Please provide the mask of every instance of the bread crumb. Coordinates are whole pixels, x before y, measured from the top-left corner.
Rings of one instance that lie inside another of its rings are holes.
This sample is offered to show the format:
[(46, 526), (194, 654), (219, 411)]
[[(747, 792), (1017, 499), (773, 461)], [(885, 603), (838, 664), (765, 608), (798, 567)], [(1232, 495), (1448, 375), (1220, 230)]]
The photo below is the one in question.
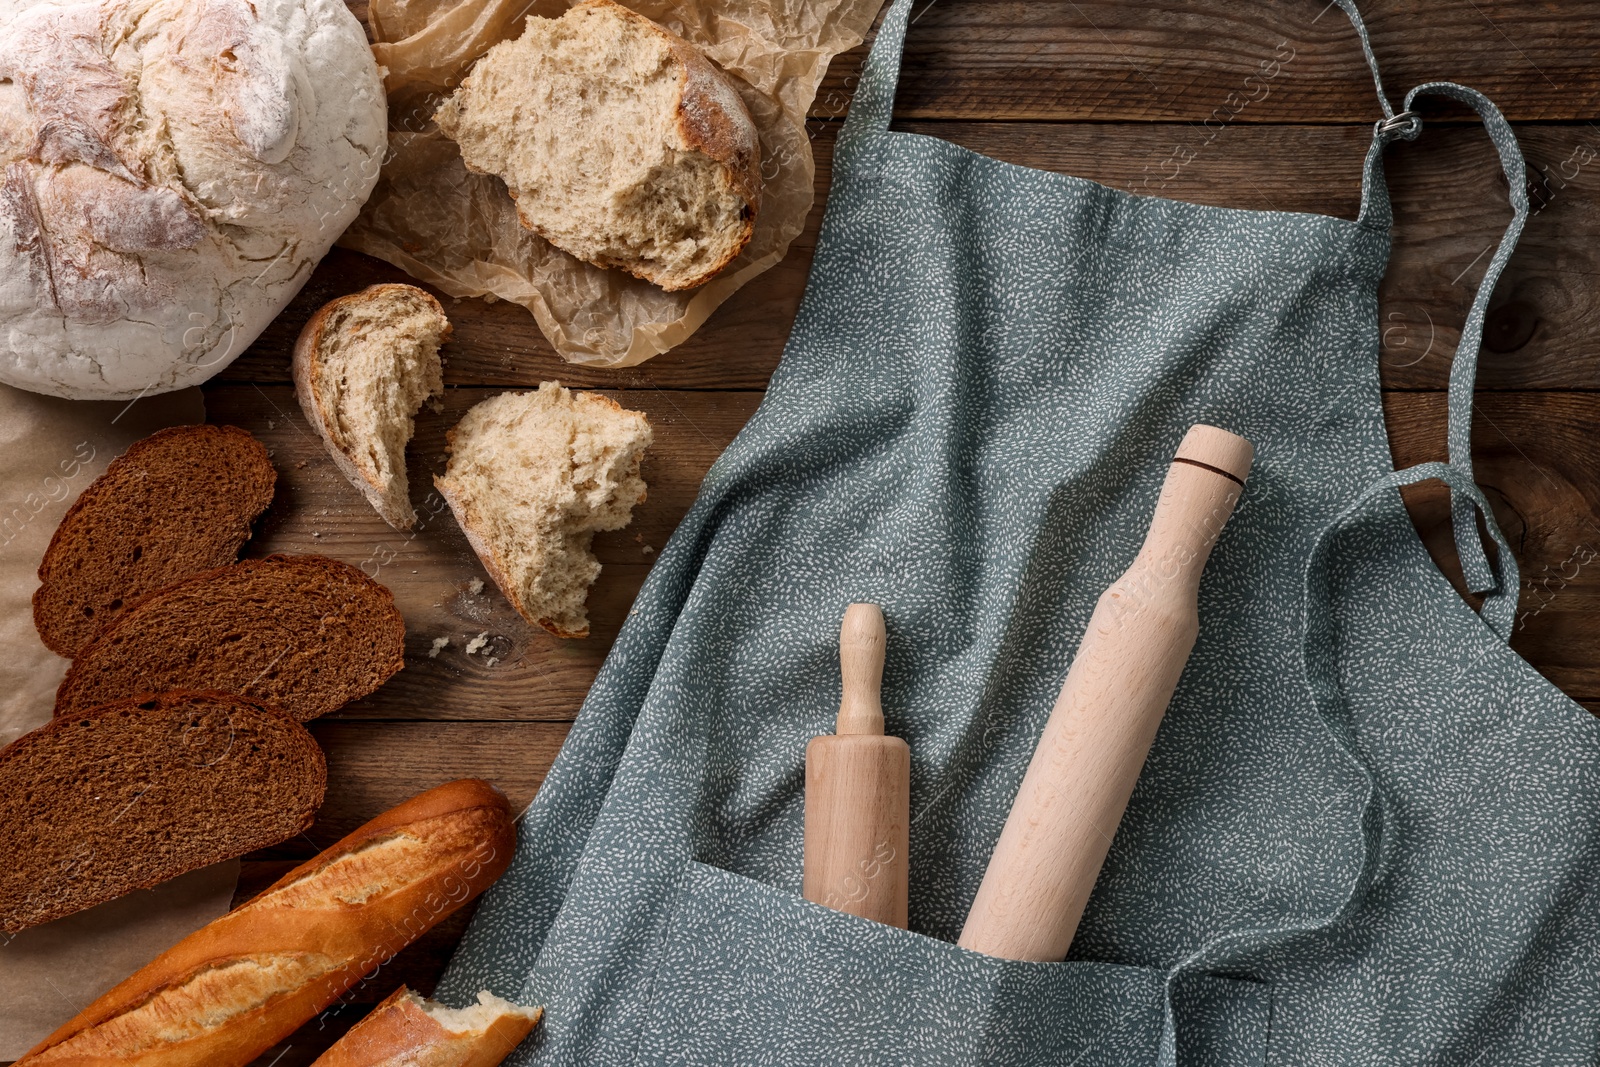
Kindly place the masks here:
[(474, 654), (487, 645), (488, 641), (488, 636), (487, 632), (482, 632), (468, 643), (465, 648), (466, 654)]
[(651, 545), (646, 544), (641, 547), (641, 554), (648, 556), (654, 554), (655, 550)]
[(485, 588), (485, 584), (482, 579), (474, 578), (468, 585), (468, 592), (473, 595), (481, 594)]
[(441, 651), (450, 644), (450, 638), (447, 636), (433, 639), (431, 643), (431, 647), (428, 654), (429, 658), (436, 658)]
[(276, 421), (268, 418), (267, 423), (268, 430), (272, 430), (276, 428)]
[(486, 660), (486, 667), (493, 668), (499, 661), (498, 657), (492, 656)]
[(310, 535), (314, 538), (320, 538), (320, 532), (314, 530)]

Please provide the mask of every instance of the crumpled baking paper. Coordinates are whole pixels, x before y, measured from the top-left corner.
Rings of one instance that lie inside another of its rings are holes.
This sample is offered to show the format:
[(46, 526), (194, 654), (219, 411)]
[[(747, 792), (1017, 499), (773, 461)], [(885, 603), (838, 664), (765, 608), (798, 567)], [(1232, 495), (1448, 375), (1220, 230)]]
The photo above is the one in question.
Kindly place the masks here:
[[(32, 625), (31, 604), (37, 568), (56, 526), (74, 500), (127, 446), (165, 426), (204, 422), (204, 407), (198, 388), (128, 402), (73, 402), (0, 386), (0, 584), (0, 746), (50, 720), (55, 690), (69, 663), (44, 647)], [(239, 862), (231, 861), (193, 872), (158, 886), (11, 936), (0, 934), (0, 1061), (14, 1060), (105, 991), (174, 943), (228, 910), (237, 881)]]
[(369, 17), (377, 60), (386, 69), (390, 111), (390, 154), (363, 212), (339, 243), (382, 259), (456, 297), (492, 296), (526, 306), (558, 353), (570, 362), (615, 367), (634, 366), (683, 342), (734, 291), (781, 260), (804, 225), (814, 197), (814, 165), (804, 119), (832, 57), (862, 42), (882, 0), (627, 0), (627, 5), (693, 43), (732, 76), (760, 132), (764, 186), (754, 233), (745, 250), (715, 279), (696, 289), (671, 294), (619, 270), (596, 267), (568, 255), (519, 225), (513, 202), (499, 178), (467, 172), (455, 144), (435, 129), (431, 114), (491, 45), (520, 35), (527, 15), (557, 17), (570, 5), (558, 0), (372, 0)]

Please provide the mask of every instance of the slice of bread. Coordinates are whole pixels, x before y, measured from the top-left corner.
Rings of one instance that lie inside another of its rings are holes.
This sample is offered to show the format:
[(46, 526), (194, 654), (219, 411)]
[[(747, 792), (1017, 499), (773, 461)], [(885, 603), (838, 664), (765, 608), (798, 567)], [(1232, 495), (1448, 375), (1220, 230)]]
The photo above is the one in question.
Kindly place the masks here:
[(45, 646), (70, 659), (138, 597), (193, 573), (232, 562), (251, 533), (251, 523), (267, 508), (274, 494), (276, 475), (265, 448), (244, 430), (228, 426), (198, 425), (168, 428), (134, 444), (85, 489), (58, 525), (37, 572), (41, 584), (32, 597), (34, 623)]
[(298, 337), (292, 360), (297, 397), (309, 423), (322, 439), (336, 466), (393, 528), (407, 530), (414, 526), (417, 516), (409, 500), (404, 450), (414, 431), (414, 417), (427, 398), (441, 396), (444, 389), (439, 347), (451, 335), (451, 326), (436, 298), (411, 284), (379, 284), (332, 301), (314, 314)]
[(587, 0), (554, 19), (530, 16), (522, 37), (493, 46), (434, 115), (441, 130), (458, 144), (467, 168), (504, 179), (523, 225), (575, 257), (603, 267), (617, 267), (672, 292), (702, 285), (732, 261), (751, 238), (760, 194), (760, 145), (757, 130), (732, 82), (690, 44), (646, 18), (608, 0)]
[(135, 694), (173, 689), (220, 690), (267, 702), (304, 722), (372, 692), (403, 666), (404, 623), (388, 590), (350, 565), (326, 557), (277, 555), (203, 572), (153, 593), (132, 606), (78, 656), (58, 689), (54, 714), (61, 716)]
[(485, 991), (478, 992), (476, 1003), (457, 1010), (423, 997), (402, 986), (317, 1059), (312, 1067), (496, 1067), (528, 1036), (543, 1015), (542, 1008), (521, 1007)]
[(626, 527), (634, 505), (645, 500), (646, 488), (639, 467), (654, 434), (645, 417), (595, 393), (570, 392), (555, 382), (545, 382), (534, 392), (500, 394), (471, 408), (447, 437), (451, 455), (445, 473), (434, 480), (485, 567), (520, 616), (563, 638), (588, 637), (585, 598), (601, 567), (590, 548), (595, 532)]
[(116, 702), (47, 724), (0, 750), (0, 893), (0, 929), (12, 932), (65, 916), (200, 867), (280, 842), (309, 827), (323, 799), (326, 781), (325, 759), (308, 731), (284, 712), (226, 693), (169, 692)]

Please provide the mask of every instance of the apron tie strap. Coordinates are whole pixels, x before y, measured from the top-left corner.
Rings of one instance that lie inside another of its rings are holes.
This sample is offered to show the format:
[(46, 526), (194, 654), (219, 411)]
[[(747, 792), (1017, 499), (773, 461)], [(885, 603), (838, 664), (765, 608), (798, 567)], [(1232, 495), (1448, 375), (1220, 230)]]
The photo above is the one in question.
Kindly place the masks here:
[[(1390, 114), (1376, 125), (1374, 138), (1366, 160), (1360, 223), (1387, 230), (1393, 223), (1392, 209), (1382, 174), (1382, 151), (1391, 140), (1414, 140), (1422, 126), (1412, 107), (1419, 96), (1445, 97), (1470, 106), (1479, 116), (1499, 155), (1513, 215), (1476, 291), (1451, 364), (1448, 394), (1448, 461), (1471, 482), (1473, 473), (1470, 438), (1476, 373), (1488, 303), (1523, 230), (1529, 211), (1525, 165), (1515, 134), (1495, 104), (1476, 90), (1451, 82), (1429, 82), (1407, 93), (1400, 115)], [(1452, 527), (1465, 580), (1470, 591), (1481, 594), (1497, 587), (1477, 527), (1478, 509), (1452, 485)], [(1494, 517), (1483, 509), (1482, 518), (1492, 537), (1499, 539)]]

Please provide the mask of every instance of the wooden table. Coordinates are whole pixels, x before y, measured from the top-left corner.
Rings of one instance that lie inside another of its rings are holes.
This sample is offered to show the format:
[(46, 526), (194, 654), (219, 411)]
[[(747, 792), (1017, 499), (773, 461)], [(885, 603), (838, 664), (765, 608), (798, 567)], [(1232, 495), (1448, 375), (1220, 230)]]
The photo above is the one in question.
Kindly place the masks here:
[[(278, 498), (252, 551), (322, 552), (363, 566), (393, 590), (408, 622), (407, 667), (377, 694), (311, 725), (329, 755), (329, 799), (310, 835), (248, 858), (239, 898), (380, 810), (444, 779), (477, 775), (501, 785), (519, 808), (532, 799), (652, 561), (691, 502), (703, 473), (755, 409), (783, 346), (804, 286), (829, 181), (829, 157), (865, 52), (861, 48), (837, 61), (813, 111), (818, 205), (786, 261), (742, 290), (687, 344), (638, 368), (612, 373), (562, 364), (521, 307), (445, 299), (456, 330), (447, 354), (445, 412), (422, 414), (410, 464), (423, 524), (413, 537), (389, 530), (338, 474), (301, 418), (289, 382), (289, 347), (310, 312), (332, 297), (403, 274), (359, 255), (337, 250), (260, 341), (205, 389), (210, 419), (247, 427), (270, 447), (281, 476)], [(1356, 40), (1342, 13), (1318, 0), (1178, 0), (1157, 6), (1105, 0), (933, 0), (914, 16), (896, 123), (1003, 159), (1165, 197), (1246, 208), (1354, 215), (1376, 104)], [(1600, 565), (1600, 353), (1600, 61), (1600, 0), (1546, 4), (1505, 0), (1368, 0), (1363, 5), (1393, 98), (1421, 80), (1455, 78), (1489, 93), (1513, 121), (1524, 145), (1537, 208), (1490, 311), (1474, 435), (1480, 477), (1520, 557), (1525, 585), (1515, 646), (1568, 694), (1600, 710)], [(593, 637), (564, 643), (519, 621), (486, 578), (446, 508), (425, 487), (443, 463), (443, 434), (468, 406), (497, 392), (547, 381), (605, 390), (650, 416), (658, 435), (644, 471), (651, 490), (630, 528), (595, 541), (604, 570), (591, 598)], [(1398, 217), (1392, 265), (1382, 291), (1383, 379), (1396, 463), (1444, 457), (1444, 385), (1458, 327), (1509, 212), (1493, 151), (1469, 112), (1428, 112), (1423, 138), (1391, 147), (1387, 164)], [(260, 1063), (304, 1064), (401, 980), (429, 992), (467, 918), (460, 915), (413, 947), (352, 995), (350, 1006), (308, 1026)], [(1420, 489), (1411, 498), (1418, 523), (1448, 572), (1453, 568), (1442, 494)]]

